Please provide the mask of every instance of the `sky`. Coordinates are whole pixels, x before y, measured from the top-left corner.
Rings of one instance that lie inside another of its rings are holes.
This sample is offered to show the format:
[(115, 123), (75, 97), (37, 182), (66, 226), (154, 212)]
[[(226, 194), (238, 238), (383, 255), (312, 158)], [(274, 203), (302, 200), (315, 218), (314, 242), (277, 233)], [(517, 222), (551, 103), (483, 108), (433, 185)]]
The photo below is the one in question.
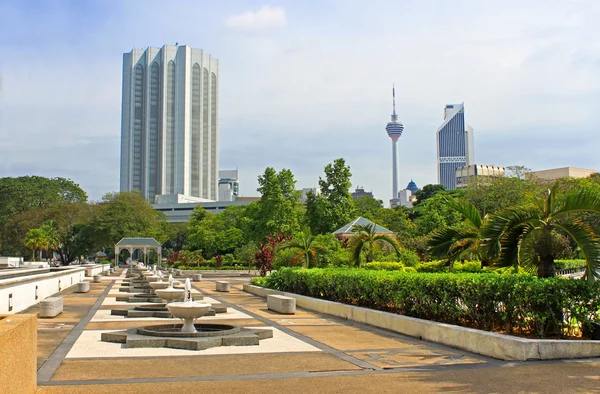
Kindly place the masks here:
[(202, 49), (220, 60), (220, 169), (239, 168), (241, 196), (257, 196), (257, 177), (267, 167), (292, 169), (299, 188), (316, 187), (325, 165), (342, 156), (351, 167), (353, 188), (359, 185), (387, 203), (392, 193), (392, 145), (384, 129), (391, 115), (391, 86), (395, 82), (398, 114), (405, 128), (399, 143), (400, 184), (403, 189), (412, 178), (420, 187), (437, 181), (435, 136), (446, 104), (464, 102), (466, 121), (475, 131), (475, 163), (501, 166), (520, 165), (536, 170), (569, 166), (600, 170), (600, 89), (600, 1), (554, 1), (401, 0), (241, 1), (158, 1), (142, 0), (57, 1), (0, 0), (0, 177), (30, 175), (72, 178), (95, 200), (119, 187), (122, 54), (133, 49), (179, 43)]

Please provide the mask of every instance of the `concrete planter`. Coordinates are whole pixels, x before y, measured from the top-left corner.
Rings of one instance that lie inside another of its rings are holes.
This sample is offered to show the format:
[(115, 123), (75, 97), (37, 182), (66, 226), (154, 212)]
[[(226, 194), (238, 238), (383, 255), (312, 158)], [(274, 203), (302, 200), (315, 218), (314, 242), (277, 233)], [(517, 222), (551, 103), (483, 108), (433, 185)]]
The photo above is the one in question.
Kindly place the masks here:
[(560, 340), (528, 339), (436, 322), (365, 308), (289, 293), (277, 291), (251, 285), (243, 284), (243, 290), (262, 297), (272, 294), (282, 295), (296, 299), (296, 305), (303, 308), (392, 331), (413, 337), (445, 345), (478, 354), (503, 360), (541, 360), (585, 358), (600, 357), (600, 341), (590, 340)]

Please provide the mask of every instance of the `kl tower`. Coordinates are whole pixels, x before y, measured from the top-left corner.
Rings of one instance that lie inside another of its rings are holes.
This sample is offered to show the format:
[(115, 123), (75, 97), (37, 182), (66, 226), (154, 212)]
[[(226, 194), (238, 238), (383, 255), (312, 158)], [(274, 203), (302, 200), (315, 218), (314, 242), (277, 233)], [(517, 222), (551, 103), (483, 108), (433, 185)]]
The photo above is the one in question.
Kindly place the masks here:
[(391, 138), (392, 142), (393, 170), (392, 180), (393, 188), (393, 196), (391, 201), (390, 199), (390, 206), (393, 208), (398, 205), (398, 191), (399, 193), (398, 184), (399, 184), (398, 177), (398, 139), (402, 134), (404, 127), (402, 123), (398, 121), (398, 117), (396, 113), (395, 98), (395, 89), (393, 85), (393, 112), (391, 116), (391, 122), (387, 123), (386, 129), (388, 136)]

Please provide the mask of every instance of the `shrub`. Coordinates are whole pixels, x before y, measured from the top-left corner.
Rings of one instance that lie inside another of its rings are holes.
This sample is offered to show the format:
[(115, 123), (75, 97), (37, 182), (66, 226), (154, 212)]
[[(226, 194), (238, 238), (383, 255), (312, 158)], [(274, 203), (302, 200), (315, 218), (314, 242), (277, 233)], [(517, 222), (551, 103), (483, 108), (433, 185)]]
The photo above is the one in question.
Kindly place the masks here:
[(555, 260), (555, 265), (557, 270), (560, 270), (576, 268), (581, 268), (586, 266), (586, 264), (585, 260), (575, 259), (573, 260)]
[(364, 268), (368, 270), (377, 270), (398, 271), (403, 271), (404, 269), (404, 265), (400, 263), (388, 262), (373, 262), (365, 264)]
[(481, 266), (481, 262), (477, 261), (467, 261), (463, 263), (459, 262), (455, 262), (453, 266), (453, 272), (464, 273), (479, 273), (483, 271)]
[(416, 265), (415, 268), (417, 272), (429, 273), (448, 272), (448, 263), (441, 261), (432, 261), (430, 262), (423, 262)]
[(259, 282), (254, 282), (273, 289), (355, 305), (398, 313), (408, 316), (481, 329), (544, 337), (557, 326), (561, 333), (566, 334), (573, 323), (586, 335), (590, 334), (591, 321), (597, 318), (600, 304), (600, 281), (592, 283), (581, 280), (555, 278), (541, 279), (527, 275), (507, 275), (462, 273), (412, 274), (394, 271), (381, 271), (354, 269), (314, 269), (304, 270), (283, 268)]

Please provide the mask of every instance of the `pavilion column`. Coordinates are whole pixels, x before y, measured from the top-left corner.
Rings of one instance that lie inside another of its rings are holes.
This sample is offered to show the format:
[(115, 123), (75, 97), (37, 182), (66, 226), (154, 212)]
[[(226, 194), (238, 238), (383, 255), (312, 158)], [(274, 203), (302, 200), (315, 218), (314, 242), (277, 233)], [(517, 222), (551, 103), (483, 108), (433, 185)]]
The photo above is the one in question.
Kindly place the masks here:
[(115, 244), (115, 258), (114, 256), (115, 266), (114, 264), (115, 269), (118, 268), (118, 257), (119, 249)]

